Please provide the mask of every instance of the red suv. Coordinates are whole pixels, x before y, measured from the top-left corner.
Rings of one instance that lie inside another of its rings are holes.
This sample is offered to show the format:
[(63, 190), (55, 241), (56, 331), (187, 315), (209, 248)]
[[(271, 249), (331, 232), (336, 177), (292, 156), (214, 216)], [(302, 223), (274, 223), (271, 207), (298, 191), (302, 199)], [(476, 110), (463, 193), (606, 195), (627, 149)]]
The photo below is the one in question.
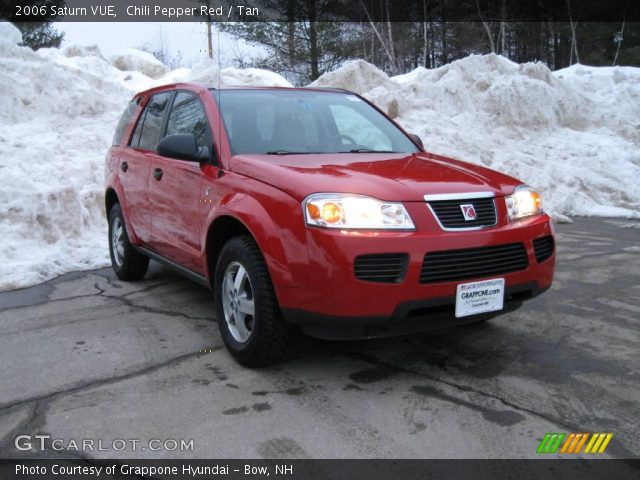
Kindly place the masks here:
[(489, 169), (425, 152), (419, 137), (408, 134), (367, 100), (351, 92), (335, 89), (289, 88), (242, 88), (212, 89), (196, 84), (173, 84), (141, 92), (131, 100), (120, 120), (106, 160), (106, 212), (108, 217), (110, 254), (114, 271), (121, 280), (142, 279), (151, 258), (214, 290), (218, 321), (225, 345), (239, 362), (252, 367), (280, 360), (295, 328), (315, 337), (349, 339), (406, 333), (486, 320), (513, 309), (551, 287), (555, 263), (553, 227), (536, 191), (515, 179)]

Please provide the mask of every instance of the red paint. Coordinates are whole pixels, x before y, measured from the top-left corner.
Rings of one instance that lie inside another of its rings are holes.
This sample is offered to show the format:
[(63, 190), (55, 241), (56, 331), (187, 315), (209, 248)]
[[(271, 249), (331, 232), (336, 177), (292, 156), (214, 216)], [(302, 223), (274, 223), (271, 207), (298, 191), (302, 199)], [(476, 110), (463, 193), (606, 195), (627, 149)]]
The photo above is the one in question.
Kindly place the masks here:
[[(219, 233), (209, 228), (218, 217), (229, 216), (241, 222), (253, 236), (264, 255), (281, 307), (338, 316), (369, 316), (390, 315), (400, 302), (455, 295), (456, 284), (480, 279), (432, 284), (418, 284), (418, 278), (424, 254), (428, 252), (523, 242), (529, 257), (529, 266), (526, 270), (504, 275), (506, 286), (534, 282), (541, 288), (549, 287), (554, 277), (555, 255), (541, 264), (535, 260), (532, 239), (554, 234), (549, 217), (545, 214), (514, 222), (508, 222), (504, 196), (511, 194), (520, 181), (487, 168), (425, 152), (414, 154), (337, 154), (277, 156), (255, 155), (232, 156), (224, 128), (220, 125), (217, 107), (208, 90), (201, 85), (177, 84), (156, 88), (139, 94), (141, 106), (125, 131), (121, 145), (112, 147), (107, 155), (106, 187), (115, 191), (122, 206), (132, 242), (152, 249), (169, 259), (209, 278), (207, 236)], [(154, 153), (126, 147), (142, 108), (152, 93), (173, 89), (189, 90), (199, 95), (209, 119), (219, 165), (203, 164), (163, 158)], [(383, 200), (404, 202), (417, 230), (406, 232), (378, 231), (344, 231), (309, 227), (305, 225), (301, 202), (307, 195), (319, 192), (346, 192), (367, 195)], [(494, 192), (498, 218), (497, 226), (475, 231), (443, 231), (422, 198), (427, 194), (478, 192)], [(376, 284), (356, 279), (353, 272), (354, 258), (364, 253), (406, 252), (411, 260), (403, 282), (399, 284)], [(163, 168), (163, 178), (158, 182), (153, 176), (154, 168)], [(125, 160), (130, 167), (124, 173), (119, 167)]]

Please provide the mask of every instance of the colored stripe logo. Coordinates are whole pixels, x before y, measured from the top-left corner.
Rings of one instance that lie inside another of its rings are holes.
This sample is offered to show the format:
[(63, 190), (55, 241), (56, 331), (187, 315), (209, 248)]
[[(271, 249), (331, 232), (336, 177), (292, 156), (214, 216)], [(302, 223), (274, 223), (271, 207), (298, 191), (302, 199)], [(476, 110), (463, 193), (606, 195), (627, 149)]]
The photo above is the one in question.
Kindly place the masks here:
[(539, 454), (552, 454), (556, 453), (569, 454), (577, 454), (581, 453), (594, 454), (603, 454), (613, 436), (613, 433), (583, 433), (546, 433), (539, 445), (536, 452)]

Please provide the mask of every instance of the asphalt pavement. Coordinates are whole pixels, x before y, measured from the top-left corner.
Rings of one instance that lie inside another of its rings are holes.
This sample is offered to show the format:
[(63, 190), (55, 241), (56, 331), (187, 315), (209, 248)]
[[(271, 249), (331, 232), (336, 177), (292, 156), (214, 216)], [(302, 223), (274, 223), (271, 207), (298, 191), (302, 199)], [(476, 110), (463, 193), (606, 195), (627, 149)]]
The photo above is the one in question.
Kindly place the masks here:
[[(558, 265), (553, 289), (514, 312), (478, 326), (460, 327), (439, 335), (424, 335), (353, 342), (330, 342), (300, 338), (288, 362), (255, 371), (238, 365), (225, 351), (218, 331), (210, 292), (154, 264), (143, 282), (118, 282), (110, 269), (72, 273), (33, 287), (0, 294), (0, 458), (24, 456), (126, 458), (535, 458), (538, 444), (546, 432), (610, 432), (614, 436), (602, 457), (640, 458), (640, 222), (611, 219), (580, 219), (556, 226), (558, 234)], [(51, 435), (42, 453), (34, 434)], [(30, 440), (33, 448), (23, 451), (15, 448), (18, 435), (23, 449)], [(93, 450), (82, 448), (82, 441), (93, 440)], [(59, 450), (53, 450), (50, 441), (56, 439)]]

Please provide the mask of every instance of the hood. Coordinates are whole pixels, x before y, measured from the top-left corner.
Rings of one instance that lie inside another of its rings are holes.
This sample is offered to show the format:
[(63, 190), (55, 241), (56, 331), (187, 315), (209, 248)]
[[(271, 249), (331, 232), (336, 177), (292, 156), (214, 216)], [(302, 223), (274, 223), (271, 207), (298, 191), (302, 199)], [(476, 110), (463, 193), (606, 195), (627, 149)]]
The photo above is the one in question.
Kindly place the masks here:
[(313, 193), (327, 192), (361, 194), (388, 201), (424, 201), (425, 194), (460, 193), (490, 191), (499, 196), (511, 194), (516, 186), (523, 182), (484, 167), (428, 153), (398, 154), (349, 153), (343, 154), (265, 155), (238, 155), (231, 158), (231, 171), (262, 181), (286, 192), (300, 200)]

